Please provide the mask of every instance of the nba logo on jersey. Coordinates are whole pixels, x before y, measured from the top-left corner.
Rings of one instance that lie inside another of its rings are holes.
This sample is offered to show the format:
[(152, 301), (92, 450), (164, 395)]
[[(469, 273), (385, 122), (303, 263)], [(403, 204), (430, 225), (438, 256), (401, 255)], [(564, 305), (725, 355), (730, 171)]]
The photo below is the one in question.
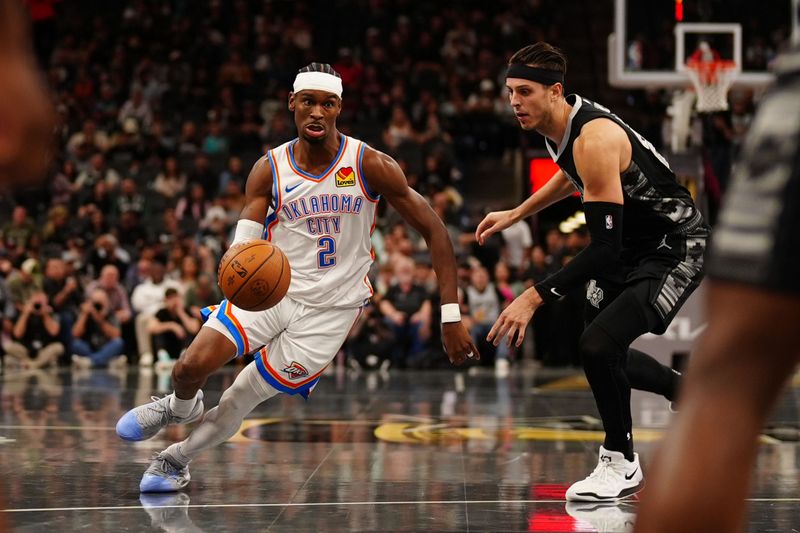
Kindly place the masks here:
[(356, 177), (352, 167), (345, 167), (340, 169), (336, 172), (335, 179), (335, 183), (337, 188), (346, 187), (354, 187), (356, 183)]
[(612, 229), (613, 227), (613, 219), (611, 215), (606, 215), (605, 218), (605, 225), (606, 229)]

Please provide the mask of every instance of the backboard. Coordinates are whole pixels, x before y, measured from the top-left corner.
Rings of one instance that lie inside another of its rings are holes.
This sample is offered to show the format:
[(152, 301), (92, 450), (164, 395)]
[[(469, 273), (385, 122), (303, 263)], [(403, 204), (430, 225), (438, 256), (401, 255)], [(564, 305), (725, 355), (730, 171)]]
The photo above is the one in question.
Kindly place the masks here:
[(621, 87), (657, 87), (666, 88), (685, 87), (689, 81), (685, 72), (685, 60), (698, 50), (700, 42), (708, 43), (718, 58), (735, 61), (739, 71), (734, 86), (759, 88), (768, 84), (773, 78), (769, 71), (769, 64), (779, 52), (788, 47), (792, 37), (798, 38), (798, 11), (800, 0), (772, 0), (766, 1), (742, 0), (615, 0), (615, 29), (608, 42), (609, 78), (611, 85)]

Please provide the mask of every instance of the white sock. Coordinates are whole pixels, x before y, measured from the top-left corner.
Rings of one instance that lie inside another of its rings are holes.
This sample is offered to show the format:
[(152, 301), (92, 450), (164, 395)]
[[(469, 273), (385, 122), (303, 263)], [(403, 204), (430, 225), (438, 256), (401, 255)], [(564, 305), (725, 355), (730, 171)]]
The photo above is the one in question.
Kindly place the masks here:
[(186, 400), (178, 398), (174, 392), (170, 398), (170, 411), (176, 416), (182, 418), (188, 417), (196, 403), (197, 393), (192, 399)]
[(181, 448), (182, 443), (174, 443), (167, 448), (163, 453), (169, 455), (172, 462), (183, 467), (187, 466), (191, 460), (182, 453)]

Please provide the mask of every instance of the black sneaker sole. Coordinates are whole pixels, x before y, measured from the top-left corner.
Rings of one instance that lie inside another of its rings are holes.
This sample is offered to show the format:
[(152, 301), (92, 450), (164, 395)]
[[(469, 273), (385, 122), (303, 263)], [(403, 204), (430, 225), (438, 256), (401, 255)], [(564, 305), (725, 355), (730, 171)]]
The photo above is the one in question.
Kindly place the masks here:
[(577, 493), (576, 495), (585, 498), (583, 499), (567, 500), (570, 501), (601, 502), (615, 502), (624, 499), (629, 498), (642, 490), (645, 485), (644, 480), (637, 485), (623, 490), (617, 496), (611, 497), (604, 497), (591, 492)]

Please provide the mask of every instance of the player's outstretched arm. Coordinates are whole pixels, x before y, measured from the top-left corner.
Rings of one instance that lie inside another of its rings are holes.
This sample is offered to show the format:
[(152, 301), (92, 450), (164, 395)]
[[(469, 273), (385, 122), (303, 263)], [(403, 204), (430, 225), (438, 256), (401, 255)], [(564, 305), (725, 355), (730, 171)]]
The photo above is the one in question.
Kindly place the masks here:
[(242, 210), (235, 231), (234, 238), (225, 254), (220, 261), (220, 267), (226, 263), (231, 254), (236, 254), (240, 244), (249, 241), (263, 238), (264, 226), (268, 208), (272, 201), (273, 178), (271, 165), (267, 156), (262, 156), (253, 166), (247, 179), (245, 187), (245, 205)]
[(268, 157), (264, 156), (254, 164), (247, 179), (245, 189), (245, 205), (240, 214), (231, 248), (242, 242), (263, 238), (264, 224), (268, 208), (272, 201), (273, 176), (271, 166)]
[(408, 186), (407, 181), (399, 166), (390, 156), (368, 148), (363, 159), (363, 173), (370, 189), (382, 195), (425, 239), (431, 251), (432, 263), (438, 279), (443, 310), (442, 325), (445, 348), (451, 363), (460, 364), (468, 357), (478, 358), (479, 354), (467, 330), (461, 321), (458, 309), (458, 298), (456, 262), (451, 241), (443, 223), (422, 196)]
[(245, 190), (245, 205), (240, 215), (240, 220), (244, 219), (257, 222), (263, 225), (265, 219), (267, 214), (267, 210), (272, 201), (272, 196), (273, 178), (271, 166), (267, 156), (263, 156), (253, 166), (247, 179)]
[(546, 184), (539, 190), (514, 209), (488, 213), (478, 226), (475, 233), (476, 240), (482, 245), (489, 236), (502, 230), (521, 220), (538, 212), (575, 192), (575, 188), (562, 171), (558, 170)]
[(559, 271), (525, 291), (504, 310), (488, 334), (487, 339), (497, 345), (505, 335), (510, 345), (516, 334), (517, 346), (521, 345), (527, 325), (538, 306), (556, 300), (571, 290), (585, 283), (595, 274), (602, 271), (619, 258), (622, 247), (622, 227), (623, 195), (619, 169), (630, 160), (630, 144), (623, 130), (611, 121), (597, 120), (588, 124), (574, 144), (574, 157), (577, 169), (584, 184), (584, 211), (592, 242)]

